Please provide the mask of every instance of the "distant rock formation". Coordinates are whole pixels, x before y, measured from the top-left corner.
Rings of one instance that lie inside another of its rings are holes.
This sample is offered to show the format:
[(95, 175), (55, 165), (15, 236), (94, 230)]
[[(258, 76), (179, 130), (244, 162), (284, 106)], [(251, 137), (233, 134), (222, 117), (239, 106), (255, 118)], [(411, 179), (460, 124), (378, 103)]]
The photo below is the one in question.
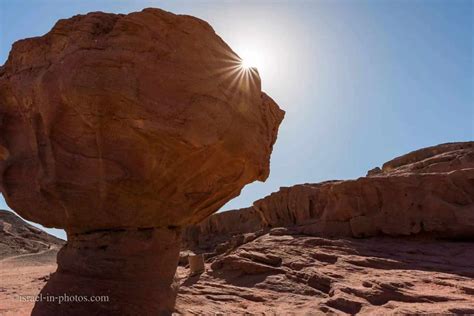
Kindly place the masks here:
[(65, 244), (65, 241), (55, 237), (27, 223), (11, 211), (4, 210), (0, 210), (0, 260), (25, 255), (35, 254), (54, 249), (60, 250), (58, 249)]
[[(421, 234), (444, 238), (467, 239), (474, 239), (474, 142), (444, 144), (418, 150), (394, 159), (384, 164), (380, 170), (370, 172), (369, 176), (347, 181), (328, 181), (317, 184), (305, 184), (282, 188), (277, 192), (255, 202), (253, 208), (216, 214), (205, 220), (200, 225), (188, 228), (186, 243), (208, 249), (210, 244), (225, 243), (221, 236), (244, 234), (268, 228), (286, 227), (303, 234), (330, 237), (366, 237), (378, 235), (400, 236)], [(239, 224), (239, 219), (243, 219), (243, 224)]]
[(234, 235), (238, 235), (248, 233), (254, 233), (262, 228), (262, 222), (258, 212), (252, 207), (247, 208), (223, 212), (215, 214), (198, 224), (187, 227), (184, 231), (183, 236), (183, 242), (182, 247), (188, 249), (197, 246), (204, 248), (207, 246), (212, 247), (217, 242), (224, 242), (228, 240)]
[(0, 68), (0, 189), (10, 206), (23, 217), (50, 227), (64, 228), (68, 234), (68, 242), (58, 255), (58, 270), (43, 290), (49, 294), (110, 295), (110, 304), (71, 304), (37, 303), (33, 315), (71, 314), (144, 314), (171, 313), (175, 299), (175, 289), (172, 284), (178, 260), (181, 227), (200, 222), (238, 194), (245, 185), (257, 180), (263, 181), (269, 176), (269, 159), (284, 113), (271, 98), (262, 92), (258, 72), (241, 68), (239, 58), (206, 22), (191, 16), (177, 15), (157, 9), (147, 9), (126, 15), (95, 12), (58, 21), (47, 35), (15, 42), (5, 65)]
[(278, 192), (255, 202), (254, 206), (262, 216), (264, 226), (274, 227), (283, 226), (299, 226), (302, 232), (313, 235), (366, 237), (380, 234), (391, 235), (407, 235), (425, 233), (447, 238), (474, 238), (474, 142), (448, 144), (422, 149), (397, 158), (384, 164), (381, 172), (372, 176), (352, 180), (315, 184), (305, 184), (282, 189)]

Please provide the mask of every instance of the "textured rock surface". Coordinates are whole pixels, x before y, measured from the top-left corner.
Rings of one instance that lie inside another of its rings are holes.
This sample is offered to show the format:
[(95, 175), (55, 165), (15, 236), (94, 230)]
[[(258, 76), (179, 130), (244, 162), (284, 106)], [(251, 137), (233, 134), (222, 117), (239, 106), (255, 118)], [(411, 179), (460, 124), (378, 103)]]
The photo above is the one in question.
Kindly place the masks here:
[[(199, 226), (187, 229), (191, 231), (199, 230), (198, 239), (188, 234), (183, 237), (193, 239), (186, 243), (207, 252), (208, 270), (198, 278), (187, 278), (187, 267), (178, 268), (182, 279), (177, 306), (182, 314), (202, 314), (218, 312), (244, 314), (294, 314), (347, 314), (474, 314), (474, 243), (474, 142), (446, 144), (425, 148), (391, 160), (379, 168), (372, 169), (367, 177), (345, 181), (329, 181), (317, 184), (307, 184), (284, 188), (254, 203), (254, 208), (213, 215)], [(464, 242), (439, 241), (432, 237), (465, 239)], [(346, 237), (364, 237), (375, 236), (369, 239), (350, 239)], [(240, 217), (245, 220), (241, 226), (235, 223)], [(252, 228), (259, 233), (249, 239)], [(328, 239), (332, 236), (345, 239)], [(387, 234), (394, 237), (380, 237)]]
[(253, 233), (261, 229), (262, 223), (259, 214), (253, 207), (252, 207), (218, 213), (209, 217), (198, 224), (189, 226), (183, 231), (183, 242), (182, 247), (186, 249), (197, 247), (205, 248), (208, 244), (211, 248), (218, 241), (227, 241), (234, 235), (249, 233)]
[[(474, 257), (474, 244), (470, 242), (448, 242), (406, 238), (333, 239), (289, 234), (285, 229), (273, 229), (270, 233), (242, 246), (234, 252), (217, 257), (207, 264), (207, 272), (190, 278), (188, 268), (178, 267), (178, 275), (181, 283), (176, 306), (178, 315), (212, 315), (219, 313), (226, 315), (322, 315), (326, 314), (341, 315), (353, 314), (372, 315), (416, 314), (421, 315), (469, 315), (474, 313)], [(29, 315), (35, 302), (18, 300), (17, 294), (36, 296), (55, 267), (53, 260), (49, 265), (3, 267), (0, 262), (0, 315)]]
[[(284, 114), (270, 97), (262, 93), (258, 72), (241, 68), (239, 58), (205, 22), (190, 16), (176, 15), (157, 9), (146, 9), (140, 12), (123, 15), (95, 12), (58, 21), (47, 35), (15, 42), (5, 65), (0, 68), (0, 189), (10, 206), (23, 217), (50, 227), (66, 228), (69, 241), (59, 256), (59, 268), (45, 290), (56, 293), (69, 289), (69, 293), (98, 292), (109, 288), (118, 305), (110, 304), (88, 312), (103, 313), (120, 307), (123, 314), (169, 312), (174, 300), (164, 289), (170, 289), (178, 258), (180, 226), (199, 222), (239, 193), (243, 186), (256, 180), (265, 180), (269, 173), (269, 158)], [(151, 301), (144, 282), (146, 272), (150, 282), (157, 282), (151, 292), (164, 300)], [(54, 313), (51, 306), (40, 304), (33, 312), (38, 315)], [(111, 272), (110, 261), (119, 262), (126, 275)], [(132, 295), (125, 295), (124, 288), (136, 277)], [(88, 311), (71, 309), (68, 314), (82, 314)], [(130, 272), (136, 267), (144, 268), (134, 274)], [(91, 275), (95, 282), (84, 282)], [(102, 274), (108, 275), (107, 280), (97, 277)]]
[(176, 15), (156, 9), (147, 9), (141, 12), (124, 15), (93, 13), (59, 21), (46, 36), (17, 41), (14, 45), (6, 63), (0, 70), (0, 141), (1, 151), (0, 176), (3, 193), (9, 205), (26, 218), (46, 225), (80, 231), (125, 227), (156, 227), (177, 226), (200, 221), (238, 194), (244, 185), (257, 180), (265, 180), (269, 173), (269, 158), (283, 113), (271, 99), (261, 92), (259, 74), (240, 68), (238, 56), (218, 37), (207, 23), (194, 17)]
[[(369, 171), (369, 175), (355, 180), (339, 181), (328, 181), (316, 184), (305, 184), (282, 188), (277, 192), (255, 202), (253, 208), (216, 214), (204, 221), (198, 226), (190, 227), (185, 235), (185, 244), (207, 250), (224, 245), (232, 236), (235, 241), (238, 235), (276, 227), (292, 227), (293, 231), (316, 236), (342, 236), (365, 237), (379, 235), (388, 235), (397, 236), (422, 234), (446, 238), (466, 239), (474, 239), (474, 142), (444, 144), (418, 150), (394, 159), (384, 164), (382, 168), (375, 168)], [(227, 248), (232, 248), (229, 242)]]
[(368, 239), (333, 239), (288, 234), (288, 232), (276, 231), (280, 235), (268, 234), (242, 246), (234, 252), (214, 258), (214, 262), (208, 264), (207, 272), (197, 277), (188, 277), (188, 269), (179, 267), (177, 272), (181, 277), (181, 284), (176, 306), (183, 315), (207, 315), (217, 313), (237, 315), (345, 315), (350, 314), (373, 315), (415, 314), (420, 315), (469, 315), (474, 313), (474, 244), (470, 242), (451, 242), (401, 238), (376, 237)]
[(270, 227), (287, 226), (299, 226), (301, 232), (313, 235), (330, 236), (348, 236), (361, 237), (381, 234), (392, 235), (407, 235), (424, 233), (447, 238), (474, 238), (474, 142), (445, 144), (418, 150), (385, 163), (380, 172), (354, 180), (325, 182), (318, 184), (307, 184), (284, 188), (263, 199), (257, 201), (253, 204), (262, 217), (265, 225)]
[[(167, 314), (173, 310), (177, 291), (176, 285), (172, 283), (175, 273), (179, 255), (180, 236), (176, 231), (164, 228), (160, 229), (126, 230), (115, 232), (102, 231), (88, 234), (68, 235), (68, 244), (60, 250), (57, 257), (58, 269), (40, 293), (46, 296), (76, 295), (86, 297), (96, 297), (107, 296), (107, 303), (92, 303), (86, 304), (73, 302), (66, 307), (62, 307), (61, 312), (67, 310), (67, 314), (79, 315), (86, 313), (91, 315), (114, 314), (137, 315), (154, 315)], [(58, 311), (58, 306), (56, 302), (42, 302), (42, 304), (37, 304), (33, 310), (33, 315), (55, 315)]]

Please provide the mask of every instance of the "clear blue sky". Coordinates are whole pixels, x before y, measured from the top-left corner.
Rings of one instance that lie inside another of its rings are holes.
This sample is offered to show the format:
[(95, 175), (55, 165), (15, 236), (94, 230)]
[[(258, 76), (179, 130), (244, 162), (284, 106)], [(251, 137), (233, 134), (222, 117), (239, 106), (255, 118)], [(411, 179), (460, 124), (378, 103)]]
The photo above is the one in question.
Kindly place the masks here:
[[(228, 203), (223, 210), (249, 206), (254, 201), (283, 186), (324, 180), (353, 178), (365, 175), (366, 171), (396, 156), (418, 148), (451, 141), (474, 140), (473, 63), (473, 1), (450, 0), (376, 1), (335, 0), (327, 1), (257, 1), (251, 2), (209, 1), (111, 1), (100, 0), (60, 1), (17, 1), (0, 0), (0, 63), (4, 63), (14, 40), (45, 34), (58, 19), (92, 11), (100, 11), (125, 13), (149, 7), (157, 7), (176, 13), (190, 14), (207, 20), (221, 37), (239, 52), (250, 50), (264, 56), (260, 71), (264, 88), (287, 112), (272, 158), (271, 175), (266, 183), (258, 183), (247, 186), (239, 197)], [(4, 201), (0, 198), (0, 208), (6, 208)]]

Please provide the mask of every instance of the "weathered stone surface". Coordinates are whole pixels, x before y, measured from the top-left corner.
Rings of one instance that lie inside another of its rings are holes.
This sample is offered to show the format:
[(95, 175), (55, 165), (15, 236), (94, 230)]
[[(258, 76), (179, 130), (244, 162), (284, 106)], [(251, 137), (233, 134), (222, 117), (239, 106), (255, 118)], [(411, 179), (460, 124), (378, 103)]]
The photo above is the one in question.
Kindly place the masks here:
[(262, 226), (262, 222), (259, 213), (252, 207), (218, 213), (209, 217), (198, 224), (189, 226), (183, 231), (183, 247), (187, 249), (199, 246), (204, 249), (207, 244), (213, 244), (218, 240), (225, 241), (229, 239), (234, 235), (249, 233), (253, 233), (259, 230)]
[[(273, 235), (267, 234), (242, 246), (230, 253), (216, 257), (212, 263), (208, 263), (206, 272), (197, 277), (188, 277), (189, 269), (182, 267), (177, 268), (181, 283), (177, 301), (177, 309), (183, 314), (210, 315), (215, 313), (238, 315), (250, 314), (265, 315), (289, 315), (420, 315), (470, 315), (474, 313), (474, 264), (474, 242), (428, 240), (415, 237), (389, 237), (383, 236), (362, 239), (344, 238), (327, 238), (298, 235)], [(270, 261), (262, 258), (278, 258), (278, 268)]]
[(307, 184), (284, 188), (254, 203), (266, 226), (272, 227), (287, 226), (299, 226), (303, 233), (312, 235), (329, 236), (353, 236), (357, 237), (372, 236), (379, 234), (392, 235), (407, 235), (423, 233), (448, 238), (474, 238), (474, 142), (444, 144), (422, 149), (397, 158), (384, 164), (381, 172), (354, 180), (326, 182), (318, 184)]
[[(246, 314), (269, 315), (279, 314), (342, 315), (349, 313), (360, 315), (425, 314), (436, 315), (474, 315), (474, 264), (474, 243), (465, 241), (448, 241), (411, 237), (377, 237), (360, 239), (348, 238), (324, 238), (294, 234), (288, 228), (274, 228), (271, 232), (241, 246), (230, 253), (219, 255), (206, 264), (206, 271), (198, 276), (190, 276), (191, 268), (178, 267), (177, 278), (181, 284), (177, 298), (176, 311), (178, 315), (242, 315)], [(39, 291), (56, 267), (54, 259), (38, 264), (33, 254), (14, 261), (0, 260), (0, 311), (7, 315), (30, 315), (34, 302), (20, 300), (17, 295), (38, 295)], [(89, 251), (101, 251), (95, 245), (82, 240), (75, 242), (75, 247), (89, 245), (95, 247)], [(123, 295), (135, 296), (137, 283), (132, 280), (131, 290)], [(147, 267), (142, 263), (135, 261), (136, 267)], [(145, 282), (143, 289), (155, 286)], [(110, 314), (123, 315), (116, 305), (117, 311)], [(111, 281), (107, 284), (112, 288), (115, 284)], [(150, 293), (149, 297), (157, 295)]]
[(0, 180), (7, 203), (24, 217), (48, 226), (65, 228), (77, 232), (114, 228), (181, 226), (201, 221), (239, 193), (244, 185), (257, 180), (265, 180), (269, 173), (269, 158), (283, 114), (271, 98), (262, 93), (258, 73), (240, 68), (239, 58), (221, 39), (206, 22), (190, 16), (175, 15), (155, 8), (126, 15), (107, 14), (97, 12), (61, 20), (44, 36), (15, 42), (5, 65), (0, 70), (0, 163)]
[(196, 254), (192, 255), (189, 255), (188, 258), (190, 272), (190, 276), (197, 275), (204, 272), (205, 271), (204, 256), (201, 254), (194, 255)]
[(68, 315), (78, 315), (86, 313), (90, 315), (115, 314), (143, 315), (168, 314), (173, 311), (178, 287), (173, 282), (179, 257), (180, 235), (177, 231), (164, 228), (151, 229), (95, 232), (87, 234), (68, 235), (67, 245), (60, 250), (57, 257), (58, 269), (41, 292), (45, 297), (48, 295), (59, 296), (107, 297), (107, 301), (103, 303), (98, 302), (92, 303), (63, 302), (59, 305), (55, 302), (43, 302), (36, 304), (33, 310), (33, 315), (53, 315), (67, 311)]
[(279, 227), (289, 227), (293, 231), (308, 235), (331, 237), (365, 237), (379, 235), (410, 235), (421, 234), (449, 238), (474, 238), (474, 142), (450, 143), (421, 149), (394, 159), (384, 164), (383, 168), (373, 168), (367, 177), (344, 181), (328, 181), (316, 184), (305, 184), (282, 188), (277, 192), (255, 202), (253, 208), (215, 214), (198, 225), (186, 228), (185, 245), (204, 248), (214, 245), (223, 244), (232, 236), (265, 229)]
[(393, 159), (383, 164), (382, 168), (383, 174), (394, 173), (403, 173), (407, 172), (414, 173), (438, 173), (447, 172), (460, 169), (474, 168), (474, 155), (473, 150), (474, 142), (456, 142), (452, 143), (447, 143), (420, 149)]
[(0, 68), (0, 189), (9, 206), (25, 218), (50, 227), (64, 228), (68, 233), (68, 243), (58, 257), (58, 271), (43, 290), (56, 294), (109, 295), (114, 303), (74, 305), (38, 304), (33, 311), (35, 315), (68, 314), (109, 314), (116, 310), (123, 314), (147, 314), (170, 313), (174, 305), (173, 277), (178, 261), (180, 227), (201, 221), (238, 194), (245, 185), (256, 180), (264, 181), (269, 176), (269, 159), (284, 113), (271, 98), (262, 92), (258, 72), (241, 68), (239, 58), (206, 22), (190, 16), (176, 15), (157, 9), (147, 9), (126, 15), (95, 12), (58, 21), (47, 35), (15, 42), (5, 65)]

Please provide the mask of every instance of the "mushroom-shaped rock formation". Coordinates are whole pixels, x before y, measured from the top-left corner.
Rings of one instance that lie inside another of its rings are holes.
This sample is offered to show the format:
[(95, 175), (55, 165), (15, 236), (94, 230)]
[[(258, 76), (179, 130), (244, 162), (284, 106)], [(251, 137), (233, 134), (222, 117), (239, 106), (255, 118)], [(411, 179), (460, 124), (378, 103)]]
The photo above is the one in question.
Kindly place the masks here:
[(59, 21), (47, 35), (15, 42), (6, 64), (0, 68), (0, 188), (9, 206), (26, 219), (51, 227), (64, 228), (68, 234), (68, 243), (58, 254), (58, 269), (43, 290), (44, 294), (55, 295), (71, 294), (85, 296), (108, 295), (107, 303), (41, 302), (35, 306), (34, 314), (105, 314), (109, 313), (155, 315), (172, 311), (175, 299), (173, 281), (179, 254), (180, 228), (204, 219), (238, 194), (245, 185), (256, 180), (264, 181), (269, 176), (269, 159), (284, 113), (273, 100), (262, 92), (258, 72), (241, 68), (239, 58), (205, 21), (189, 16), (177, 15), (157, 9), (147, 9), (127, 15), (96, 12)]

